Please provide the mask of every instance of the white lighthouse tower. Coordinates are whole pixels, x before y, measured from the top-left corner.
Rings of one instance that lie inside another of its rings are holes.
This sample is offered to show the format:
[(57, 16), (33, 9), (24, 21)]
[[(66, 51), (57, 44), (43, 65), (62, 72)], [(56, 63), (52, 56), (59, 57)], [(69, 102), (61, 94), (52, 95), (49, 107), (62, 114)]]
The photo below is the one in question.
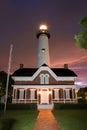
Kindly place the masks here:
[(45, 64), (49, 66), (50, 66), (50, 61), (49, 50), (48, 39), (50, 38), (50, 34), (49, 33), (46, 25), (41, 25), (37, 34), (38, 42), (39, 45), (38, 50), (38, 61), (37, 65), (38, 69), (41, 65)]

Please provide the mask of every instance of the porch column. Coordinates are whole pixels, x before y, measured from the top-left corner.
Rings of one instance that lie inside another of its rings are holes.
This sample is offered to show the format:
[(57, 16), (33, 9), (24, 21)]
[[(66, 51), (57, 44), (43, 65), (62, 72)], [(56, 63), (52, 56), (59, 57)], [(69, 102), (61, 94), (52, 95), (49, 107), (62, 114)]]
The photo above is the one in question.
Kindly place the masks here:
[(17, 89), (15, 89), (15, 99), (17, 99)]
[(30, 99), (33, 100), (35, 96), (34, 93), (35, 90), (31, 89), (30, 90), (30, 94), (31, 92)]
[(58, 91), (58, 101), (60, 97), (59, 96), (59, 88)]
[(65, 100), (66, 96), (65, 98), (65, 92), (66, 92), (64, 88), (63, 91), (63, 99), (65, 104)]
[(39, 93), (39, 89), (37, 89), (37, 103), (40, 104), (40, 100), (39, 96), (40, 94)]
[(54, 89), (54, 99), (59, 100), (59, 89)]
[(17, 89), (14, 89), (14, 102), (17, 103)]
[(54, 99), (57, 99), (57, 91), (58, 90), (54, 89)]
[(14, 93), (15, 89), (13, 88), (12, 100), (13, 98), (14, 100), (14, 96), (15, 92)]
[(12, 103), (14, 103), (15, 95), (15, 89), (13, 88), (12, 100)]

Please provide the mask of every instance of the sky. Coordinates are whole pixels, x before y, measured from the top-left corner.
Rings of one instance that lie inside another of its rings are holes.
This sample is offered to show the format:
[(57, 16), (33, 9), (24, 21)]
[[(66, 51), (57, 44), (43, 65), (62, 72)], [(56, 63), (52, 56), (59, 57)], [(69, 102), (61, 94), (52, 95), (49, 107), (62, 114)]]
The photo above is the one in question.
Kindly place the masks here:
[(17, 69), (18, 69), (20, 64), (24, 64), (25, 69), (26, 68), (33, 68), (37, 67), (37, 62), (38, 44), (38, 40), (36, 37), (36, 35), (38, 31), (41, 24), (46, 24), (50, 33), (51, 37), (49, 40), (50, 56), (51, 67), (54, 68), (62, 68), (64, 64), (68, 64), (69, 68), (70, 69), (74, 71), (78, 76), (76, 80), (77, 87), (87, 87), (87, 50), (79, 48), (76, 46), (76, 42), (73, 36), (83, 29), (79, 24), (79, 20), (85, 17), (87, 17), (87, 0), (0, 0), (0, 71), (2, 71), (2, 70), (7, 72), (8, 68), (8, 62), (10, 47), (11, 44), (13, 44), (12, 58), (11, 69), (11, 73), (12, 73)]

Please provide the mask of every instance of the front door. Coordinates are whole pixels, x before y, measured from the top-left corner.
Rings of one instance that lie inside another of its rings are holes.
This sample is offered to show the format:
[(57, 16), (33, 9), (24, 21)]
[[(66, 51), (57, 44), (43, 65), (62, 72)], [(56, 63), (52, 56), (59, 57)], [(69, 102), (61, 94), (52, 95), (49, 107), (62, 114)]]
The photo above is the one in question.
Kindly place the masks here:
[(41, 95), (41, 104), (49, 104), (49, 97), (47, 89), (43, 89)]

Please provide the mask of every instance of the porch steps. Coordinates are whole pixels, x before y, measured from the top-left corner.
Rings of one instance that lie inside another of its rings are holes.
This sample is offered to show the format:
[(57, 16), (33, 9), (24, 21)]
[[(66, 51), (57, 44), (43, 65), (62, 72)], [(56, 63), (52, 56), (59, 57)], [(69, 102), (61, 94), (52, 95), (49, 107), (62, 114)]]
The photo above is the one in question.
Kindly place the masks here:
[(37, 108), (38, 110), (43, 109), (51, 109), (51, 111), (54, 107), (54, 104), (37, 104)]

